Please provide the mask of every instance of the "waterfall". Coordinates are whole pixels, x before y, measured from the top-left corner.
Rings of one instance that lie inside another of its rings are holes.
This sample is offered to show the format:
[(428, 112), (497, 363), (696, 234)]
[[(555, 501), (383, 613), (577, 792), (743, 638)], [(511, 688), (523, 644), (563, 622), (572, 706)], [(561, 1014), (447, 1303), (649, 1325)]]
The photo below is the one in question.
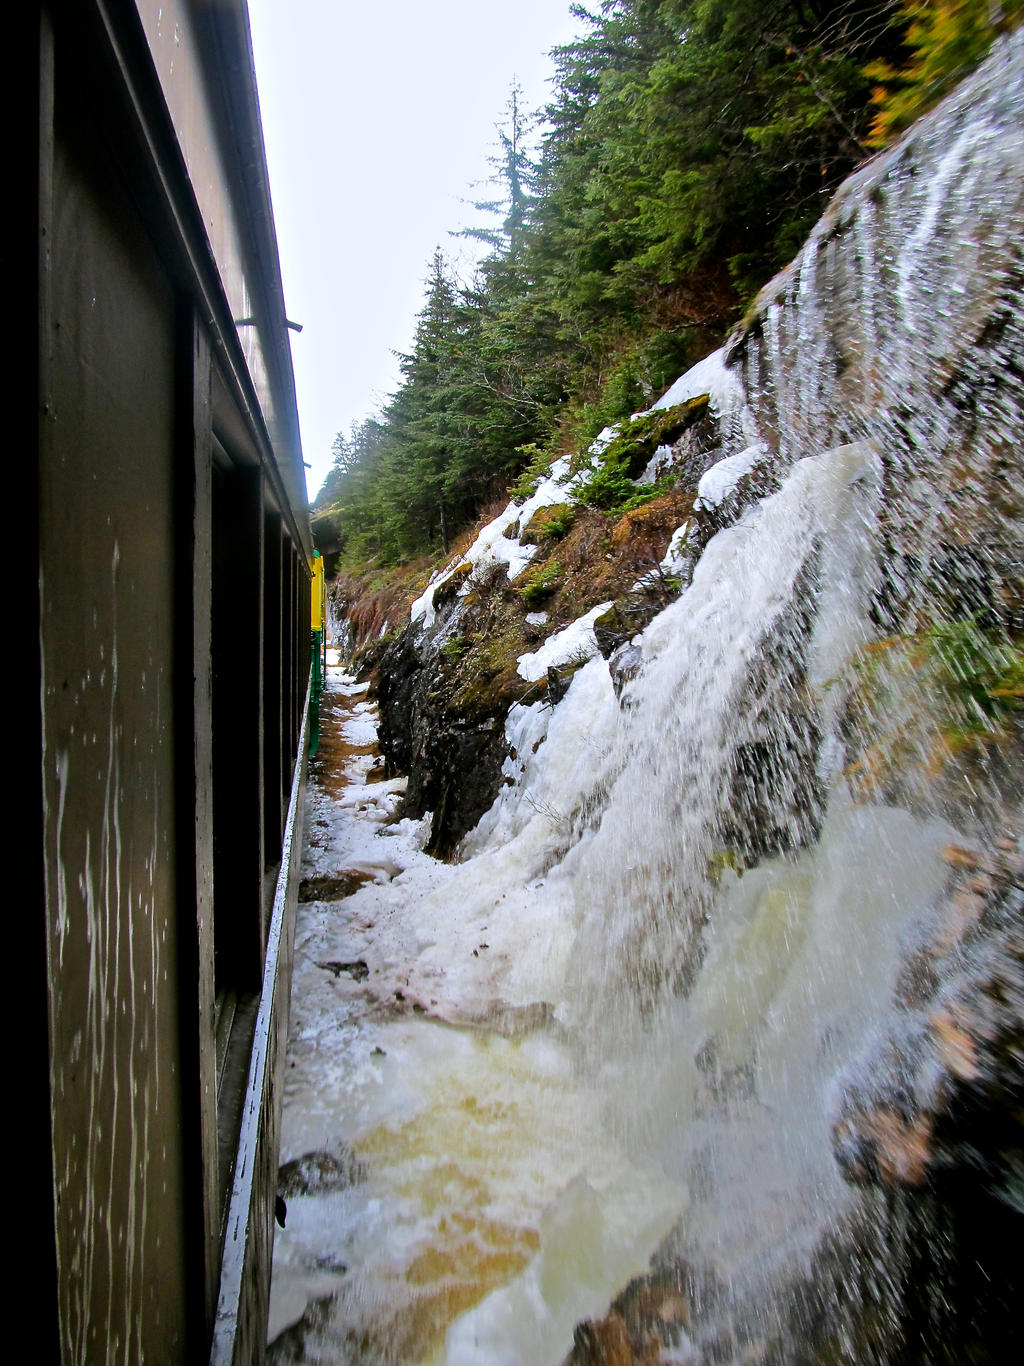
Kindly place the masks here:
[[(477, 1175), (490, 1234), (513, 1270), (485, 1281), (438, 1325), (428, 1359), (451, 1363), (670, 1362), (885, 1363), (1009, 1359), (1016, 1273), (984, 1230), (1019, 1239), (1024, 953), (1021, 948), (1021, 691), (1024, 684), (1024, 251), (1024, 31), (1016, 33), (934, 113), (845, 183), (795, 262), (769, 286), (725, 349), (679, 380), (661, 406), (708, 393), (717, 436), (696, 454), (700, 496), (681, 551), (685, 591), (610, 663), (595, 655), (557, 703), (514, 707), (506, 724), (505, 785), (451, 866), (405, 856), (400, 876), (350, 897), (346, 929), (316, 929), (317, 952), (364, 963), (375, 1000), (417, 1009), (426, 1028), (481, 1026), (506, 1037), (489, 1053), (488, 1103), (519, 1117), (501, 1138), (502, 1179)], [(403, 1152), (402, 1181), (428, 1158), (386, 1111), (359, 1152)], [(439, 1240), (455, 1217), (436, 1193), (422, 1202)], [(376, 1191), (353, 1200), (353, 1220), (383, 1217)], [(447, 1071), (442, 1092), (447, 1120), (467, 1102)], [(409, 1361), (387, 1336), (361, 1360)], [(414, 1055), (423, 1076), (438, 1069), (436, 1035)], [(557, 1141), (540, 1132), (559, 1094), (564, 1131)], [(530, 1193), (510, 1196), (504, 1175), (521, 1161)], [(522, 1144), (529, 1129), (547, 1166), (542, 1180)], [(355, 1341), (323, 1312), (324, 1342)], [(349, 1289), (336, 1292), (349, 1323), (362, 1322)], [(432, 612), (419, 614), (424, 650), (436, 629)]]

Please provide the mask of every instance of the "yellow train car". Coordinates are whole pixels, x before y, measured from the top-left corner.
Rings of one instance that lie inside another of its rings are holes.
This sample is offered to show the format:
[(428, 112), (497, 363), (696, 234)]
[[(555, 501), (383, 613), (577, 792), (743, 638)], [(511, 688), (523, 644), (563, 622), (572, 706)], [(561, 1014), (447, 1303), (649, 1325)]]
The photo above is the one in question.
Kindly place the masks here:
[(320, 737), (320, 704), (326, 681), (327, 621), (324, 561), (318, 549), (314, 549), (310, 592), (311, 614), (311, 648), (309, 754), (311, 758), (317, 753)]

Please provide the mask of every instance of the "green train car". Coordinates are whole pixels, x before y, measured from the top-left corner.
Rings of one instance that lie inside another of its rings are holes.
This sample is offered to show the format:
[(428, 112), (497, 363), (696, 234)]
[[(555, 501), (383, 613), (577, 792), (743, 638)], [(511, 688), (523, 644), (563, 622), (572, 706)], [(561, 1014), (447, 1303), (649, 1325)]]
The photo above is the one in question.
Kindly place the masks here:
[(19, 1157), (10, 1200), (19, 1298), (34, 1362), (258, 1363), (263, 1357), (272, 1242), (279, 1116), (308, 718), (311, 544), (289, 342), (244, 0), (45, 0), (14, 8), (8, 30), (10, 71), (39, 75), (37, 104), (20, 80), (6, 82), (9, 195), (3, 259), (14, 342), (8, 372), (10, 498), (27, 537), (8, 535), (5, 568), (12, 614), (14, 806), (10, 836), (20, 890), (9, 901), (12, 979), (11, 1092)]

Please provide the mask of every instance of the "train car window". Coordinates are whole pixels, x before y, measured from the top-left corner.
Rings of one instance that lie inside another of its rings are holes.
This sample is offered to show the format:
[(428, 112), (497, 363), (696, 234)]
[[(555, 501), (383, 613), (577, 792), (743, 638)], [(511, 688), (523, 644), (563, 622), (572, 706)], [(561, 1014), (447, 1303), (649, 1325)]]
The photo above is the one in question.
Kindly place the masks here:
[(214, 466), (212, 486), (212, 682), (214, 962), (218, 1106), (219, 1179), (222, 1198), (228, 1187), (246, 1078), (246, 1069), (260, 992), (263, 954), (261, 803), (261, 619), (262, 498), (260, 470), (223, 464), (223, 459)]

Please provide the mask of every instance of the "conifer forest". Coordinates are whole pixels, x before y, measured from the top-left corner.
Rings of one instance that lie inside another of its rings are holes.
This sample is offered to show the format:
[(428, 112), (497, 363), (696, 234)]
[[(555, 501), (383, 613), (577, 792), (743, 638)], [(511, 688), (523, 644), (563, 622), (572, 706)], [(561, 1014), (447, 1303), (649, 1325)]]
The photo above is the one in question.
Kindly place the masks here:
[(547, 109), (532, 112), (512, 90), (493, 154), (491, 197), (475, 204), (480, 225), (462, 232), (479, 240), (485, 251), (472, 280), (458, 279), (441, 245), (427, 265), (424, 300), (410, 353), (401, 356), (401, 384), (384, 408), (336, 437), (334, 465), (315, 503), (338, 524), (347, 569), (394, 565), (425, 553), (447, 553), (451, 539), (518, 477), (540, 473), (565, 451), (581, 450), (607, 425), (646, 407), (681, 371), (717, 345), (775, 271), (790, 260), (842, 180), (940, 98), (1024, 13), (1020, 0), (671, 0), (605, 0), (591, 10), (574, 5), (584, 37), (554, 52), (553, 94)]

